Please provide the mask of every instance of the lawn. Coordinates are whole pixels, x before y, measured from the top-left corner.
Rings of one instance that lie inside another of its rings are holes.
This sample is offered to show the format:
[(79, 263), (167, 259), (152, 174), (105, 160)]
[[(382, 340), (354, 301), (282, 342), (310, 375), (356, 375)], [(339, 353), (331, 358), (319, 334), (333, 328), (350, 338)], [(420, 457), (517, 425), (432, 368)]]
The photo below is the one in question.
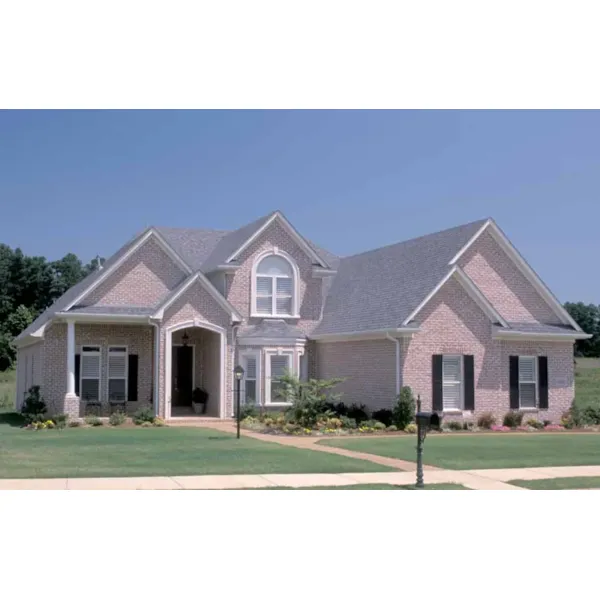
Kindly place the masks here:
[(600, 359), (592, 358), (576, 358), (575, 381), (575, 402), (578, 407), (582, 409), (590, 405), (597, 405), (600, 401)]
[[(355, 484), (357, 485), (337, 486), (327, 486), (305, 487), (298, 488), (284, 487), (260, 488), (241, 488), (244, 489), (258, 489), (281, 490), (289, 490), (293, 489), (302, 490), (413, 490), (417, 490), (414, 485), (371, 484)], [(467, 490), (471, 489), (458, 484), (446, 483), (426, 485), (424, 490)]]
[(208, 429), (175, 427), (151, 428), (73, 428), (38, 431), (24, 430), (10, 425), (11, 414), (0, 414), (0, 478), (112, 477), (197, 475), (212, 474), (322, 473), (393, 471), (385, 466), (326, 453), (294, 448), (244, 437), (237, 441), (234, 436)]
[[(475, 469), (586, 465), (600, 465), (600, 434), (567, 434), (560, 433), (508, 434), (428, 435), (424, 445), (424, 463), (450, 469)], [(397, 437), (343, 438), (323, 440), (319, 443), (352, 450), (407, 460), (416, 460), (416, 436), (399, 436)]]
[(15, 390), (16, 380), (16, 373), (13, 369), (8, 371), (0, 372), (0, 412), (14, 409)]
[(572, 477), (536, 480), (514, 480), (507, 482), (510, 484), (532, 490), (566, 490), (589, 489), (600, 489), (600, 477)]

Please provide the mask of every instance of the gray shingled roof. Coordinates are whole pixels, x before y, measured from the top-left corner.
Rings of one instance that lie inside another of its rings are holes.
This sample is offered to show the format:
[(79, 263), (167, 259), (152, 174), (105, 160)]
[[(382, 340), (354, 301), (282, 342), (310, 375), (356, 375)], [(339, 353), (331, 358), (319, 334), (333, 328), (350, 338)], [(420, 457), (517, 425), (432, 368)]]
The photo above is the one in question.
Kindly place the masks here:
[(510, 331), (528, 333), (538, 333), (542, 334), (547, 333), (558, 333), (571, 334), (575, 331), (572, 326), (568, 325), (545, 324), (539, 323), (517, 322), (507, 322), (509, 327), (495, 326), (493, 330), (497, 332), (504, 331)]
[(68, 313), (83, 314), (96, 315), (100, 314), (105, 315), (120, 315), (143, 316), (148, 316), (153, 314), (157, 310), (154, 308), (131, 306), (76, 306), (67, 311)]
[(450, 270), (449, 262), (485, 223), (484, 219), (464, 225), (341, 259), (337, 274), (333, 279), (328, 292), (321, 323), (314, 329), (314, 334), (326, 334), (356, 332), (398, 327), (436, 286)]
[(252, 338), (271, 338), (294, 339), (305, 339), (306, 336), (298, 327), (287, 324), (283, 319), (263, 319), (258, 325), (242, 327), (238, 333), (239, 337)]

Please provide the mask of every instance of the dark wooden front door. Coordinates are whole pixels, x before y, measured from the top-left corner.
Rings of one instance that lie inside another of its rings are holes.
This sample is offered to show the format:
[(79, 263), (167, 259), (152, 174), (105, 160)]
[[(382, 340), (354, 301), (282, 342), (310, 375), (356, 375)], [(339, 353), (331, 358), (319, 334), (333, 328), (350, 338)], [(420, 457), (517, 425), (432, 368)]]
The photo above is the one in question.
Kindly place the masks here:
[(191, 406), (192, 397), (193, 375), (193, 349), (189, 346), (174, 346), (172, 349), (172, 402), (174, 406)]

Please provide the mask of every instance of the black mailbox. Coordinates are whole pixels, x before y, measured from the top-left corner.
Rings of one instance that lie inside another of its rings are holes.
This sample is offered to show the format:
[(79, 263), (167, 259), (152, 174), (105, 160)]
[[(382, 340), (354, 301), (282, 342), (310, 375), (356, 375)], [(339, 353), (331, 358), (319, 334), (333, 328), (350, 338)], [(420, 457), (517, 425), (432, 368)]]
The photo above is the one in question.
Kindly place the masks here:
[(432, 413), (431, 416), (429, 425), (430, 429), (432, 429), (439, 430), (441, 424), (439, 415), (436, 413)]
[(426, 412), (418, 412), (416, 415), (417, 426), (425, 429), (429, 428), (431, 421), (432, 417), (432, 413)]

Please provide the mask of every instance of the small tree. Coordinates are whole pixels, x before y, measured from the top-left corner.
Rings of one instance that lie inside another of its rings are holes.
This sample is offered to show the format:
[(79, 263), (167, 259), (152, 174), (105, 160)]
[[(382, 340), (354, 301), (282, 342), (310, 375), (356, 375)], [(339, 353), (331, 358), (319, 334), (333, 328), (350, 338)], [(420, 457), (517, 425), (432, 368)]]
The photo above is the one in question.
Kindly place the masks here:
[(34, 422), (43, 421), (44, 415), (47, 411), (47, 407), (40, 393), (40, 386), (35, 385), (28, 389), (28, 395), (23, 404), (21, 412), (27, 424)]
[(392, 415), (393, 424), (400, 430), (404, 430), (406, 426), (414, 421), (415, 417), (415, 402), (411, 387), (406, 386), (405, 385), (401, 390), (396, 402), (393, 408)]

